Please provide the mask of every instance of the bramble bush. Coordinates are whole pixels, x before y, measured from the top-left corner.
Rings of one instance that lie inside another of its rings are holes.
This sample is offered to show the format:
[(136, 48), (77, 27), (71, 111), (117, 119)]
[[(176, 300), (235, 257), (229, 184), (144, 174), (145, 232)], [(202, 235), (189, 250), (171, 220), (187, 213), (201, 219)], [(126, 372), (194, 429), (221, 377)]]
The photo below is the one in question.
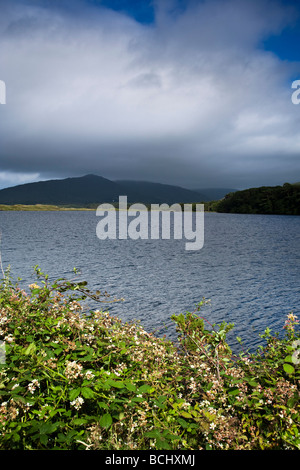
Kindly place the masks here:
[(171, 449), (193, 450), (204, 449), (242, 450), (267, 449), (300, 449), (299, 422), (299, 354), (300, 346), (297, 317), (290, 313), (285, 324), (285, 335), (281, 339), (268, 329), (261, 335), (263, 343), (255, 353), (233, 354), (226, 341), (226, 333), (233, 328), (232, 324), (211, 325), (198, 314), (207, 301), (201, 300), (194, 312), (172, 316), (178, 332), (178, 345), (163, 338), (159, 338), (145, 331), (138, 322), (124, 322), (102, 310), (83, 310), (84, 299), (88, 296), (101, 302), (109, 300), (109, 296), (100, 292), (92, 294), (85, 283), (60, 279), (53, 283), (36, 266), (37, 284), (31, 284), (29, 294), (12, 282), (7, 271), (0, 287), (0, 339), (5, 345), (5, 360), (0, 366), (0, 449), (39, 450), (85, 450), (112, 449), (116, 450)]

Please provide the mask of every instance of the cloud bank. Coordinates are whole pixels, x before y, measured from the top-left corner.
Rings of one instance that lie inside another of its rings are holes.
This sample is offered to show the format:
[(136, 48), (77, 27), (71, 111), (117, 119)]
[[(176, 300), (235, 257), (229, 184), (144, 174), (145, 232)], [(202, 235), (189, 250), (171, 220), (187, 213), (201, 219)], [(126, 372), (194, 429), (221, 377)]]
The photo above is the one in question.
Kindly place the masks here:
[(6, 105), (0, 107), (0, 187), (34, 180), (96, 173), (111, 179), (141, 179), (193, 187), (225, 186), (239, 188), (296, 181), (300, 179), (300, 107), (292, 104), (291, 82), (300, 76), (299, 63), (284, 61), (261, 47), (264, 38), (279, 33), (296, 19), (297, 11), (278, 2), (263, 0), (232, 0), (190, 1), (181, 9), (175, 1), (155, 1), (155, 23), (141, 24), (126, 14), (84, 1), (65, 2), (27, 1), (0, 1), (0, 79), (6, 82)]

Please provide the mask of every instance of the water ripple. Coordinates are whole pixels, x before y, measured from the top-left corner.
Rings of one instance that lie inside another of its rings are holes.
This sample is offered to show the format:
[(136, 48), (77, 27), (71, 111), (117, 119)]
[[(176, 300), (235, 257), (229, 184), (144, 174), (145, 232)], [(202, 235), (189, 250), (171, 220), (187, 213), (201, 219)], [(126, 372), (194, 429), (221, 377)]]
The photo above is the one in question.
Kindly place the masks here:
[(32, 267), (37, 265), (53, 279), (62, 276), (73, 277), (73, 267), (77, 267), (93, 289), (106, 290), (113, 296), (126, 298), (124, 303), (109, 305), (109, 310), (125, 320), (139, 319), (145, 328), (152, 331), (157, 329), (173, 339), (175, 338), (175, 328), (170, 319), (170, 315), (193, 310), (202, 297), (211, 298), (211, 306), (206, 306), (202, 313), (211, 323), (231, 322), (235, 324), (234, 334), (230, 334), (231, 341), (235, 344), (235, 336), (241, 336), (249, 348), (257, 347), (258, 335), (268, 326), (282, 334), (286, 315), (291, 311), (299, 315), (300, 293), (299, 287), (300, 271), (300, 218), (291, 216), (273, 216), (205, 213), (205, 240), (203, 249), (191, 252), (184, 250), (184, 240), (98, 240), (96, 236), (97, 219), (94, 212), (68, 212), (0, 212), (0, 227), (2, 231), (2, 258), (4, 266), (12, 265), (12, 275), (22, 277), (26, 285), (35, 280)]

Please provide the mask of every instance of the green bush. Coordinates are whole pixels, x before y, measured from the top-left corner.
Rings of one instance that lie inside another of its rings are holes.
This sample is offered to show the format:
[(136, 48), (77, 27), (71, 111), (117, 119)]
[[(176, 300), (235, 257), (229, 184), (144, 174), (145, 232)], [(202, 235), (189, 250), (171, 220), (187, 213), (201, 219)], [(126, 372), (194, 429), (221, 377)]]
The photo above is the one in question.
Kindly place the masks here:
[(146, 332), (138, 323), (126, 323), (104, 311), (83, 311), (83, 300), (87, 295), (99, 301), (109, 301), (107, 294), (91, 293), (84, 282), (78, 283), (61, 279), (51, 284), (46, 276), (37, 268), (38, 284), (31, 284), (29, 294), (10, 281), (7, 272), (0, 288), (0, 339), (5, 343), (5, 359), (0, 367), (0, 449), (40, 450), (127, 449), (252, 449), (299, 449), (299, 335), (296, 331), (297, 319), (292, 313), (287, 317), (285, 338), (280, 339), (267, 329), (261, 338), (265, 343), (253, 354), (233, 354), (226, 341), (226, 334), (233, 326), (224, 323), (217, 328), (198, 315), (200, 308), (206, 303), (204, 299), (193, 312), (172, 317), (177, 326), (179, 345)]
[(299, 184), (292, 184), (286, 183), (282, 186), (251, 188), (227, 194), (223, 199), (217, 202), (214, 208), (217, 212), (263, 214), (273, 214), (300, 215), (300, 188)]

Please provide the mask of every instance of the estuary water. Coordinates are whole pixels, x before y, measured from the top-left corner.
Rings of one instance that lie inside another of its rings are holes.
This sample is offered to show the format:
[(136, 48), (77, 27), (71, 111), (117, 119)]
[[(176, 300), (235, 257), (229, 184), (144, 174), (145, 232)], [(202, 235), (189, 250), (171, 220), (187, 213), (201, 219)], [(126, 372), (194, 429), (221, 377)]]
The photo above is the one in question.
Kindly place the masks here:
[(204, 317), (211, 323), (227, 322), (236, 325), (227, 338), (234, 349), (237, 344), (235, 337), (240, 336), (244, 342), (244, 347), (253, 350), (262, 342), (258, 335), (268, 327), (282, 335), (286, 315), (291, 311), (300, 317), (300, 217), (293, 216), (254, 215), (204, 213), (204, 247), (197, 251), (186, 251), (185, 240), (130, 240), (98, 240), (96, 233), (98, 218), (95, 211), (0, 212), (0, 229), (2, 233), (1, 248), (3, 267), (11, 266), (11, 274), (14, 279), (22, 278), (21, 286), (28, 290), (28, 284), (36, 281), (33, 266), (37, 265), (52, 279), (63, 277), (70, 279), (74, 277), (73, 268), (78, 268), (81, 272), (80, 280), (87, 280), (91, 290), (107, 291), (113, 297), (124, 297), (124, 302), (112, 304), (91, 303), (90, 308), (106, 309), (123, 320), (140, 320), (142, 326), (149, 332), (156, 331), (156, 335), (176, 339), (175, 327), (170, 315), (194, 310), (197, 303), (204, 297), (212, 302), (203, 308), (200, 315)]

